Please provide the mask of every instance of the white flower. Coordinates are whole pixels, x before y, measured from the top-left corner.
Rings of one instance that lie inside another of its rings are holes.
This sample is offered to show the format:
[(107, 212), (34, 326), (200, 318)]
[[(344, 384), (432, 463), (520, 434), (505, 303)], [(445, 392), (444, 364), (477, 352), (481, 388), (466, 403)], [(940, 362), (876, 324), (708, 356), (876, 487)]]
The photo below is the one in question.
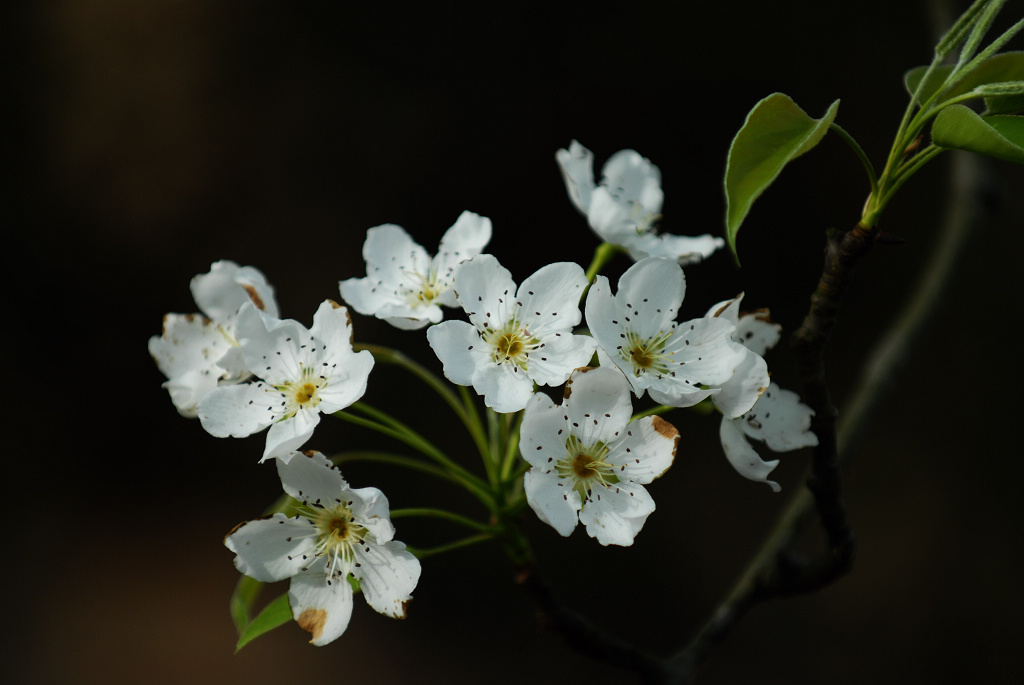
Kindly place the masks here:
[[(726, 457), (739, 474), (751, 480), (766, 483), (776, 492), (782, 490), (778, 484), (767, 477), (780, 462), (776, 460), (764, 461), (753, 448), (747, 438), (763, 441), (769, 449), (778, 452), (790, 451), (819, 444), (816, 435), (810, 431), (811, 418), (815, 412), (801, 402), (797, 394), (781, 388), (772, 382), (750, 410), (735, 418), (723, 415), (720, 430), (720, 438)], [(732, 338), (760, 356), (777, 343), (781, 335), (781, 326), (772, 322), (766, 309), (740, 314), (741, 295), (733, 300), (720, 303), (711, 308), (707, 315), (733, 321), (737, 326)], [(737, 373), (737, 380), (723, 387), (721, 392), (713, 397), (716, 405), (744, 392), (744, 384), (750, 385), (749, 378)]]
[(326, 457), (318, 452), (296, 453), (287, 461), (277, 460), (278, 470), (285, 492), (303, 504), (293, 518), (282, 513), (240, 524), (225, 539), (225, 545), (236, 554), (234, 562), (239, 571), (259, 581), (273, 582), (291, 578), (289, 601), (294, 619), (312, 635), (311, 644), (322, 646), (338, 638), (347, 628), (353, 607), (353, 590), (348, 576), (358, 580), (367, 603), (377, 611), (393, 618), (403, 618), (421, 572), (420, 562), (401, 543), (395, 540), (386, 497), (376, 488), (352, 489)]
[(452, 307), (458, 305), (451, 289), (454, 268), (457, 264), (478, 254), (489, 241), (492, 233), (491, 220), (466, 210), (442, 237), (437, 255), (433, 258), (398, 225), (388, 224), (369, 229), (362, 253), (367, 264), (367, 277), (348, 279), (340, 283), (341, 295), (356, 311), (382, 319), (400, 329), (414, 329), (443, 320), (441, 305)]
[(587, 322), (599, 345), (598, 355), (602, 366), (614, 365), (621, 369), (639, 398), (647, 391), (656, 402), (677, 407), (692, 406), (709, 396), (720, 393), (723, 386), (739, 374), (756, 382), (743, 384), (743, 391), (728, 400), (728, 415), (737, 416), (749, 410), (768, 383), (767, 367), (762, 359), (731, 339), (736, 325), (722, 317), (704, 317), (680, 323), (674, 321), (685, 294), (685, 279), (681, 267), (672, 260), (649, 258), (638, 262), (628, 269), (619, 280), (617, 294), (613, 295), (607, 278), (599, 275), (589, 293), (586, 305)]
[(543, 393), (538, 393), (527, 405), (521, 430), (521, 452), (532, 468), (526, 473), (524, 484), (528, 502), (540, 518), (564, 536), (570, 535), (579, 520), (585, 525), (588, 533), (602, 544), (630, 545), (656, 506), (643, 486), (662, 475), (672, 464), (679, 439), (678, 430), (657, 415), (630, 422), (632, 411), (629, 386), (617, 369), (603, 367), (578, 369), (567, 383), (562, 405), (558, 408)]
[(369, 351), (354, 352), (351, 343), (351, 323), (347, 309), (328, 299), (317, 310), (311, 330), (292, 320), (275, 320), (265, 317), (253, 305), (245, 305), (240, 310), (236, 326), (241, 352), (248, 367), (262, 380), (246, 384), (217, 387), (199, 403), (198, 414), (204, 428), (216, 437), (245, 437), (270, 426), (263, 458), (282, 457), (297, 449), (309, 439), (320, 419), (320, 412), (332, 413), (350, 405), (363, 395), (374, 360)]
[(235, 322), (239, 308), (248, 301), (275, 318), (278, 312), (272, 289), (261, 272), (252, 267), (239, 267), (236, 263), (224, 260), (213, 263), (210, 272), (195, 276), (189, 284), (194, 298), (202, 314), (168, 314), (164, 316), (162, 335), (150, 338), (148, 348), (158, 367), (168, 379), (162, 386), (168, 389), (173, 403), (181, 415), (195, 418), (199, 401), (218, 384), (238, 383), (250, 375), (237, 349)]
[(492, 255), (480, 255), (459, 265), (455, 272), (455, 288), (459, 302), (472, 322), (447, 321), (427, 329), (428, 341), (443, 364), (444, 374), (453, 383), (473, 387), (484, 396), (485, 405), (504, 413), (523, 410), (533, 392), (533, 384), (556, 386), (565, 382), (574, 368), (588, 364), (593, 354), (596, 342), (588, 336), (574, 335), (570, 331), (582, 320), (578, 302), (587, 282), (583, 269), (577, 264), (564, 262), (547, 265), (525, 280), (517, 290), (509, 272)]
[(655, 226), (660, 219), (664, 196), (661, 186), (660, 169), (634, 150), (621, 150), (608, 159), (603, 168), (601, 184), (595, 185), (593, 171), (593, 153), (573, 139), (568, 150), (558, 149), (556, 156), (570, 199), (581, 213), (588, 218), (589, 225), (603, 241), (624, 247), (635, 261), (648, 257), (668, 258), (685, 265), (699, 262), (724, 245), (724, 239), (707, 234), (691, 237), (657, 233)]

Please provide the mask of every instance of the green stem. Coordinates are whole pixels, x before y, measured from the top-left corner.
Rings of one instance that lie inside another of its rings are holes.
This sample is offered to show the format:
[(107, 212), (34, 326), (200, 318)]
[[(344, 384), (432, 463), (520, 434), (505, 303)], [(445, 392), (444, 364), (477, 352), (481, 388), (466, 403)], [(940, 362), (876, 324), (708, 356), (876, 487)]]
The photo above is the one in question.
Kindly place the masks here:
[(605, 242), (600, 244), (595, 250), (592, 260), (586, 271), (586, 276), (588, 283), (592, 283), (603, 267), (617, 254), (625, 252), (620, 246)]
[(837, 133), (840, 137), (854, 152), (862, 164), (868, 176), (872, 193), (877, 192), (878, 186), (878, 178), (874, 168), (870, 160), (862, 148), (850, 134), (834, 122), (830, 124), (830, 129)]
[(488, 533), (481, 533), (476, 535), (471, 536), (443, 545), (431, 548), (423, 549), (407, 547), (408, 551), (421, 560), (431, 556), (458, 549), (494, 539), (495, 535)]
[[(343, 411), (333, 413), (334, 416), (351, 423), (365, 427), (398, 440), (412, 447), (437, 462), (447, 470), (453, 477), (491, 510), (495, 509), (494, 497), (488, 485), (467, 470), (455, 463), (437, 448), (409, 428), (399, 429), (390, 425), (383, 424), (377, 421)], [(361, 403), (355, 403), (352, 407), (359, 405), (366, 407)]]
[(459, 479), (446, 471), (419, 460), (401, 455), (381, 452), (363, 452), (353, 451), (340, 453), (331, 457), (333, 463), (338, 465), (348, 462), (363, 461), (390, 464), (426, 473), (436, 477), (457, 483), (462, 483)]
[(914, 157), (908, 164), (900, 168), (902, 172), (892, 184), (876, 202), (872, 210), (863, 217), (862, 222), (865, 227), (870, 228), (875, 226), (880, 215), (892, 198), (902, 185), (928, 162), (945, 150), (930, 144), (926, 149)]
[(492, 525), (485, 524), (455, 513), (440, 509), (428, 508), (404, 508), (390, 511), (391, 519), (407, 517), (426, 517), (442, 519), (459, 524), (477, 531), (487, 533), (493, 533), (494, 529)]
[(509, 437), (507, 442), (501, 470), (501, 481), (507, 484), (510, 480), (510, 475), (515, 464), (519, 453), (519, 448), (520, 432), (525, 410), (517, 413), (515, 420), (510, 430)]
[(466, 427), (477, 446), (482, 452), (486, 443), (481, 424), (472, 405), (466, 406), (447, 385), (436, 375), (401, 352), (387, 347), (371, 344), (356, 344), (353, 349), (370, 351), (375, 360), (402, 368), (409, 372), (421, 380), (438, 394), (453, 411)]

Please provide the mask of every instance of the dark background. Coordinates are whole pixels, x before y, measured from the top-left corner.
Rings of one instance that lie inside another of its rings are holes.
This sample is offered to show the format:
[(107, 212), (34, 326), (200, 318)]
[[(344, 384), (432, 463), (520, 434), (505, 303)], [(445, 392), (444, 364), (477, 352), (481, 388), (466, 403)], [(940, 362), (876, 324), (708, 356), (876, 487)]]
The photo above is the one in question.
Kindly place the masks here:
[[(319, 301), (338, 297), (337, 280), (363, 275), (360, 253), (365, 229), (389, 221), (405, 226), (429, 251), (464, 208), (492, 217), (496, 231), (489, 249), (520, 280), (547, 262), (588, 262), (597, 241), (567, 199), (552, 155), (575, 137), (595, 152), (598, 165), (620, 148), (634, 147), (662, 168), (666, 196), (664, 229), (685, 235), (722, 230), (721, 178), (728, 144), (753, 104), (775, 90), (788, 93), (815, 118), (842, 97), (838, 121), (881, 161), (906, 102), (901, 72), (931, 59), (925, 2), (779, 3), (277, 3), (65, 0), (6, 6), (4, 159), (9, 169), (5, 240), (9, 299), (2, 352), (12, 377), (3, 401), (8, 521), (2, 671), (10, 683), (541, 682), (628, 683), (626, 674), (579, 657), (539, 627), (497, 544), (464, 550), (427, 561), (407, 622), (389, 622), (358, 600), (348, 633), (327, 648), (312, 648), (293, 624), (265, 636), (236, 655), (227, 602), (237, 576), (221, 538), (234, 524), (257, 515), (280, 491), (274, 467), (256, 464), (264, 439), (218, 440), (175, 413), (145, 346), (166, 311), (194, 312), (187, 281), (222, 257), (261, 268), (276, 288), (282, 313), (309, 325)], [(881, 404), (845, 484), (860, 551), (853, 574), (819, 594), (757, 606), (706, 664), (700, 683), (1001, 682), (1017, 673), (1024, 562), (1020, 537), (1019, 340), (1012, 315), (1018, 281), (1024, 173), (999, 162), (990, 225), (972, 237), (935, 317)], [(776, 472), (785, 489), (779, 496), (732, 473), (717, 444), (717, 421), (676, 413), (684, 439), (675, 467), (650, 489), (659, 507), (631, 549), (602, 548), (581, 530), (565, 541), (529, 515), (527, 526), (546, 576), (568, 603), (660, 654), (670, 651), (700, 625), (799, 485), (808, 455), (788, 454)], [(856, 159), (832, 136), (792, 166), (756, 205), (740, 236), (742, 271), (724, 253), (688, 270), (687, 317), (745, 289), (749, 307), (768, 306), (789, 332), (798, 325), (817, 277), (824, 228), (853, 225), (868, 189)], [(882, 222), (908, 244), (876, 250), (859, 270), (829, 352), (830, 374), (841, 407), (874, 340), (900, 309), (931, 250), (943, 208), (946, 159), (909, 182)], [(438, 429), (433, 399), (393, 369), (377, 368), (366, 399), (402, 415), (476, 469), (462, 438)], [(385, 467), (351, 466), (345, 473), (354, 486), (379, 485), (395, 507), (447, 505), (481, 513), (449, 488)], [(356, 316), (357, 339), (397, 346), (440, 371), (423, 338)], [(311, 447), (398, 449), (341, 422), (325, 421)], [(402, 519), (398, 538), (424, 547), (452, 539), (460, 530)], [(791, 353), (783, 344), (767, 357), (777, 382), (794, 387)], [(1022, 3), (1010, 2), (1000, 27), (1018, 18)], [(629, 264), (622, 259), (608, 267), (613, 278)]]

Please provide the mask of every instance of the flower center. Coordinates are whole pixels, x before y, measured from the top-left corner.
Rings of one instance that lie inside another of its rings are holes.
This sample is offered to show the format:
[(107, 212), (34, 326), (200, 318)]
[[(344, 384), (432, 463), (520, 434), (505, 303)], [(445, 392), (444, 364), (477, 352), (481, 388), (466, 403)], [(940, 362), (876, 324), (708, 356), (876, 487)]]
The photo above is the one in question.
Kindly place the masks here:
[(301, 378), (296, 381), (289, 381), (275, 388), (284, 395), (285, 410), (281, 416), (282, 419), (292, 418), (300, 409), (315, 409), (320, 403), (319, 391), (327, 386), (326, 377), (316, 375), (313, 369), (303, 367), (301, 373)]
[(492, 349), (492, 358), (496, 364), (514, 364), (514, 370), (528, 370), (529, 353), (540, 345), (540, 341), (530, 335), (529, 331), (520, 327), (517, 321), (513, 318), (502, 330), (489, 330), (484, 333), (484, 340)]
[(654, 212), (645, 212), (643, 206), (635, 200), (631, 200), (632, 212), (637, 234), (640, 235), (650, 232), (654, 232), (654, 227), (656, 223), (662, 219), (662, 214)]
[(449, 289), (450, 284), (443, 281), (437, 273), (422, 274), (414, 271), (406, 271), (406, 276), (412, 281), (412, 285), (406, 286), (404, 295), (409, 306), (413, 308), (432, 305), (438, 297)]
[(662, 374), (670, 373), (669, 368), (674, 356), (672, 352), (666, 352), (666, 346), (674, 332), (671, 330), (667, 332), (661, 332), (650, 339), (642, 339), (634, 332), (630, 331), (626, 333), (626, 344), (619, 349), (620, 356), (623, 360), (632, 365), (634, 374), (637, 378), (650, 371)]
[(355, 560), (354, 546), (363, 544), (368, 532), (366, 528), (356, 523), (348, 504), (341, 503), (333, 507), (316, 507), (303, 513), (315, 524), (317, 538), (315, 556), (320, 557), (326, 556), (326, 571), (328, 578), (332, 578), (339, 573), (348, 574)]
[(566, 455), (556, 463), (556, 472), (559, 477), (570, 480), (572, 489), (580, 496), (581, 504), (585, 505), (590, 496), (594, 482), (607, 487), (620, 481), (614, 473), (614, 466), (604, 461), (610, 449), (602, 441), (586, 447), (579, 438), (571, 434), (566, 441)]

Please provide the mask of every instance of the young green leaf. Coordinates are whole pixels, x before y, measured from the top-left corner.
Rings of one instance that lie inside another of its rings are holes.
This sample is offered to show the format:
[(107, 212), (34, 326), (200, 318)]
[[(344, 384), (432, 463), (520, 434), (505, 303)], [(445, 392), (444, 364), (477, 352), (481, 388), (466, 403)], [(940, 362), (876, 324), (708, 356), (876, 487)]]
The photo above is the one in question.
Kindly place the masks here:
[(932, 128), (932, 139), (934, 144), (940, 147), (965, 150), (1024, 165), (1024, 117), (1010, 116), (996, 116), (983, 118), (964, 105), (953, 105), (942, 110), (936, 118)]
[(243, 647), (254, 639), (292, 620), (292, 612), (288, 600), (288, 593), (284, 593), (267, 605), (245, 628), (241, 633), (236, 646), (236, 653)]
[[(982, 8), (973, 24), (971, 31), (965, 42), (958, 60), (957, 65), (959, 67), (965, 64), (974, 57), (981, 42), (1006, 0), (992, 0)], [(968, 12), (974, 9), (973, 5)]]
[(976, 0), (957, 20), (954, 24), (940, 40), (936, 46), (935, 53), (941, 57), (945, 57), (962, 44), (976, 22), (981, 12), (991, 0)]
[(265, 584), (242, 574), (230, 599), (230, 611), (238, 633), (241, 634), (251, 621), (252, 608)]
[(814, 147), (826, 133), (836, 115), (839, 101), (834, 101), (822, 118), (814, 119), (809, 116), (787, 96), (781, 93), (775, 93), (760, 101), (749, 113), (744, 124), (733, 139), (728, 155), (724, 182), (727, 206), (726, 213), (727, 242), (736, 257), (736, 235), (752, 204), (775, 179), (785, 165)]
[[(944, 99), (949, 99), (975, 90), (980, 86), (987, 84), (1024, 80), (1024, 52), (1008, 52), (995, 55), (981, 65), (970, 74), (944, 94)], [(952, 72), (953, 66), (946, 65), (934, 69), (923, 86), (920, 95), (920, 101), (925, 102), (944, 85)], [(908, 93), (912, 94), (929, 68), (922, 66), (906, 72), (903, 79)]]

